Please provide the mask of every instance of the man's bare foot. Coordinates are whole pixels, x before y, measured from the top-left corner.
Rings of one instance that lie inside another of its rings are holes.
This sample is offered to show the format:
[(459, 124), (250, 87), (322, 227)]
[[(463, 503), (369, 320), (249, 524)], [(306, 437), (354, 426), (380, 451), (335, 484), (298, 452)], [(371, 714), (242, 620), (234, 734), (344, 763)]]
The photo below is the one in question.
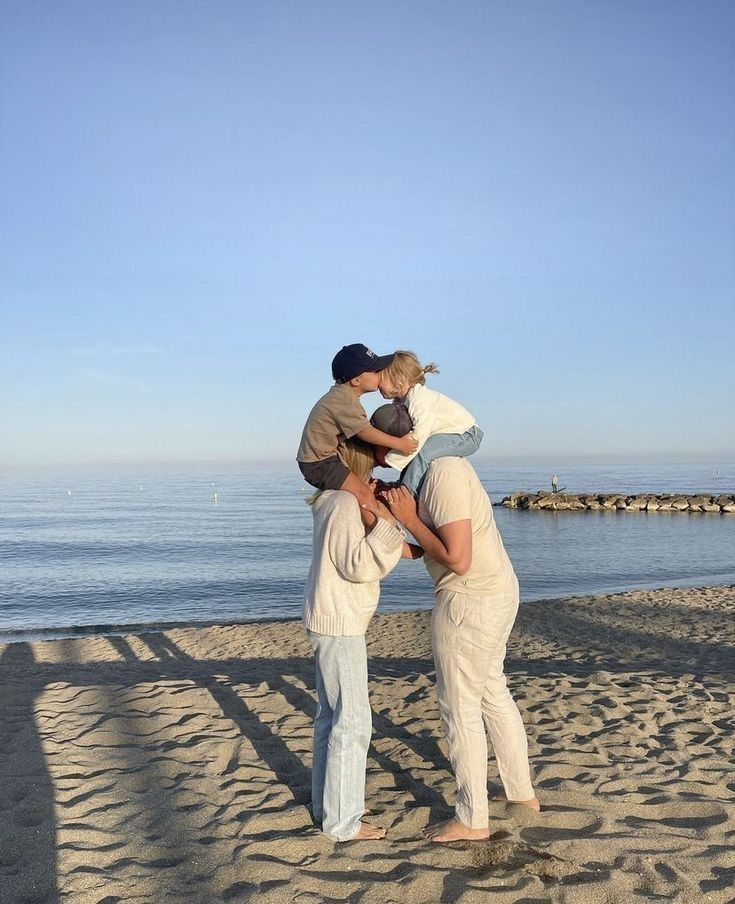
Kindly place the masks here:
[(508, 804), (521, 805), (540, 813), (541, 808), (539, 800), (535, 797), (525, 800), (509, 800), (503, 793), (499, 793), (490, 798), (494, 801), (502, 802)]
[(463, 840), (481, 840), (489, 838), (489, 828), (476, 829), (470, 828), (453, 818), (445, 821), (427, 826), (421, 832), (428, 840), (439, 843), (444, 843)]
[(362, 820), (357, 834), (348, 840), (379, 840), (386, 837), (386, 830), (381, 827), (374, 826)]

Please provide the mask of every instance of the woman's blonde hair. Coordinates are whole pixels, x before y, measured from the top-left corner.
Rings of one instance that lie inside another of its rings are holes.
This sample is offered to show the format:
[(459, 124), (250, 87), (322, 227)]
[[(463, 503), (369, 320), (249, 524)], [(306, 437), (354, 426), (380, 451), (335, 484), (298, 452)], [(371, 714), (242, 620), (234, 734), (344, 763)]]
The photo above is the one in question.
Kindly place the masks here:
[(405, 394), (416, 384), (425, 385), (425, 373), (440, 373), (437, 366), (434, 362), (423, 366), (414, 352), (406, 350), (397, 350), (393, 360), (382, 372), (391, 382)]
[(345, 463), (352, 473), (366, 483), (371, 474), (375, 464), (374, 451), (374, 446), (361, 440), (356, 437), (352, 437), (343, 444), (340, 448), (340, 454)]
[[(367, 483), (375, 464), (374, 447), (356, 437), (353, 437), (340, 446), (340, 456), (352, 473), (362, 481)], [(318, 490), (305, 500), (311, 506), (321, 494), (322, 490)]]

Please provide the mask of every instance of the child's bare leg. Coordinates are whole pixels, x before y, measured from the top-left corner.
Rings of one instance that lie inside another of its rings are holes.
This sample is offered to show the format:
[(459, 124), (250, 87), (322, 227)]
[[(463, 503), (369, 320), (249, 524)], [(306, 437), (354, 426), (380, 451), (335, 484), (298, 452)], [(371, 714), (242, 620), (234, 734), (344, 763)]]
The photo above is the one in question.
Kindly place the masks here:
[(350, 473), (340, 487), (341, 490), (349, 492), (356, 497), (361, 506), (364, 504), (375, 504), (375, 498), (371, 489), (368, 485), (362, 481), (355, 475)]

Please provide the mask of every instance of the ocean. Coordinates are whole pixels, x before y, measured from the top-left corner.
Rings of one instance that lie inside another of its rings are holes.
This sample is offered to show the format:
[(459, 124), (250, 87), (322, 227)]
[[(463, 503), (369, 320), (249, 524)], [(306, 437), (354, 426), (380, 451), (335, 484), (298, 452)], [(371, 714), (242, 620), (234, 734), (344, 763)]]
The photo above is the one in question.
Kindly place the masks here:
[[(295, 466), (270, 469), (194, 466), (175, 470), (74, 471), (26, 475), (9, 471), (0, 477), (0, 636), (6, 640), (43, 636), (70, 636), (92, 630), (189, 622), (204, 623), (296, 617), (300, 614), (301, 594), (311, 554), (311, 513), (305, 502), (306, 486)], [(735, 515), (593, 512), (530, 512), (494, 507), (495, 518), (518, 575), (523, 601), (668, 586), (693, 586), (735, 583)], [(735, 462), (712, 465), (596, 465), (557, 467), (561, 484), (570, 492), (640, 492), (727, 493), (735, 490)], [(381, 610), (428, 608), (432, 603), (431, 585), (422, 563), (403, 561), (382, 583)], [(478, 460), (473, 463), (494, 502), (513, 491), (548, 489), (549, 468), (496, 465)]]

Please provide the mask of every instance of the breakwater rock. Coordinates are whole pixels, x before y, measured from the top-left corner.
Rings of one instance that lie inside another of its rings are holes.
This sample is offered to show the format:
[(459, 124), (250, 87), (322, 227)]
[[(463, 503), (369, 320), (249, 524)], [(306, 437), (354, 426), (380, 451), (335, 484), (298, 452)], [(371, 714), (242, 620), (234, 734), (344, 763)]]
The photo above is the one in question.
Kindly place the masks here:
[(720, 514), (735, 514), (735, 495), (710, 495), (589, 493), (578, 494), (539, 492), (535, 493), (517, 492), (503, 498), (499, 504), (506, 507), (521, 509), (563, 511), (626, 511), (707, 513)]

